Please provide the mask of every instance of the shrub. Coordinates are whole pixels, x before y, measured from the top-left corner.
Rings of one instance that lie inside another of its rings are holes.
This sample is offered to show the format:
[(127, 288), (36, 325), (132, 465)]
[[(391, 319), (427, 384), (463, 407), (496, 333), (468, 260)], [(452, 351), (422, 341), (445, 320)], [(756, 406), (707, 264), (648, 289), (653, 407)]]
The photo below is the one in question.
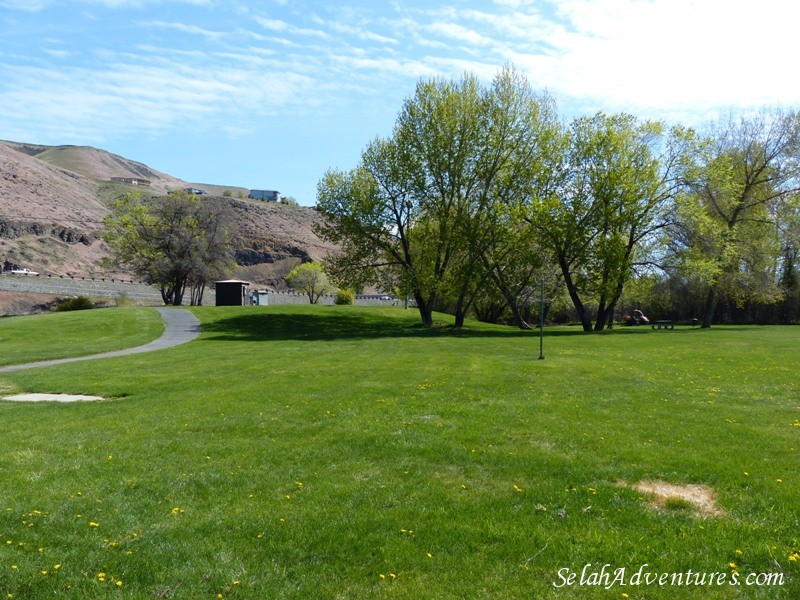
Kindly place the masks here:
[(336, 305), (352, 305), (354, 302), (354, 296), (353, 292), (349, 290), (341, 289), (336, 294), (334, 301)]
[(55, 311), (61, 312), (62, 311), (85, 310), (94, 308), (94, 305), (88, 297), (82, 296), (77, 296), (58, 303), (55, 308)]

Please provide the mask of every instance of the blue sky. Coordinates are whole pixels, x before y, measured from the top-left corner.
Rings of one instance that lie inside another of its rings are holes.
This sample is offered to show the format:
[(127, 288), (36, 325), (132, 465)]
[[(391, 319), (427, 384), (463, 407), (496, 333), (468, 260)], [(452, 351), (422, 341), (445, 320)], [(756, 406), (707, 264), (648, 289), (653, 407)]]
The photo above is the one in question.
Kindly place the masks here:
[(796, 107), (800, 102), (800, 79), (796, 75), (796, 24), (800, 11), (792, 0), (581, 0), (318, 1), (289, 0), (0, 0), (0, 139), (51, 145), (70, 144), (97, 146), (191, 182), (276, 190), (313, 206), (317, 182), (327, 168), (352, 168), (370, 139), (389, 133), (402, 103), (420, 78), (455, 77), (469, 70), (488, 83), (502, 65), (512, 64), (526, 73), (533, 88), (551, 93), (565, 119), (602, 110), (699, 126), (724, 112), (772, 106)]

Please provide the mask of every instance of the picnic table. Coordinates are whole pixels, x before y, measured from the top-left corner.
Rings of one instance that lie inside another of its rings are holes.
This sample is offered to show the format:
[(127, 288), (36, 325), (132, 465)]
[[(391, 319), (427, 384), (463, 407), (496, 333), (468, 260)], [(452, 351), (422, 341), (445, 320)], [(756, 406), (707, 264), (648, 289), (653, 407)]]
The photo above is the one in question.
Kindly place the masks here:
[(659, 329), (657, 330), (666, 329), (674, 329), (674, 322), (670, 320), (659, 320), (651, 322), (651, 329)]

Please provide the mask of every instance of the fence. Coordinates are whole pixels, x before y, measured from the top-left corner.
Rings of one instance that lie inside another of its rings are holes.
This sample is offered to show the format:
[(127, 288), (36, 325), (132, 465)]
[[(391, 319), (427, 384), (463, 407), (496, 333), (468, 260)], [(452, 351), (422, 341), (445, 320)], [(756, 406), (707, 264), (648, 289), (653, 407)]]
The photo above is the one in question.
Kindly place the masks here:
[[(128, 298), (132, 300), (150, 302), (161, 305), (162, 299), (159, 291), (156, 287), (141, 282), (117, 279), (84, 277), (69, 277), (52, 275), (24, 276), (0, 274), (0, 290), (21, 293), (31, 293), (50, 294), (60, 296), (85, 296), (93, 298), (107, 298), (111, 299)], [(287, 291), (268, 291), (268, 301), (270, 305), (308, 304), (309, 300), (306, 294)], [(371, 295), (360, 295), (355, 298), (355, 305), (387, 306), (400, 305), (401, 301), (387, 296)], [(217, 302), (214, 290), (208, 287), (204, 293), (203, 300), (204, 305), (212, 306)], [(319, 298), (318, 304), (334, 305), (335, 295), (325, 295)], [(254, 292), (257, 286), (250, 286), (250, 292)]]

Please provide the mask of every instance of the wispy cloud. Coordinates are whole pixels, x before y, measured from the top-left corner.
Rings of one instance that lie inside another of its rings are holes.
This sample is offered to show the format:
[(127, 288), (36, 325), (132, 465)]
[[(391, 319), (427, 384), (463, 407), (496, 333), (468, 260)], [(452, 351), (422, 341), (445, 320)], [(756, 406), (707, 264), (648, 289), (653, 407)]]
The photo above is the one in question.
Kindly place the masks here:
[(193, 35), (198, 35), (210, 39), (219, 39), (226, 35), (222, 32), (214, 31), (194, 25), (176, 22), (152, 21), (147, 21), (142, 23), (143, 26), (148, 27), (152, 27), (166, 29), (170, 29)]
[(282, 20), (276, 19), (272, 19), (261, 17), (255, 17), (255, 21), (265, 29), (278, 32), (286, 33), (294, 35), (314, 37), (324, 40), (330, 38), (326, 32), (316, 29), (312, 29), (299, 27)]

